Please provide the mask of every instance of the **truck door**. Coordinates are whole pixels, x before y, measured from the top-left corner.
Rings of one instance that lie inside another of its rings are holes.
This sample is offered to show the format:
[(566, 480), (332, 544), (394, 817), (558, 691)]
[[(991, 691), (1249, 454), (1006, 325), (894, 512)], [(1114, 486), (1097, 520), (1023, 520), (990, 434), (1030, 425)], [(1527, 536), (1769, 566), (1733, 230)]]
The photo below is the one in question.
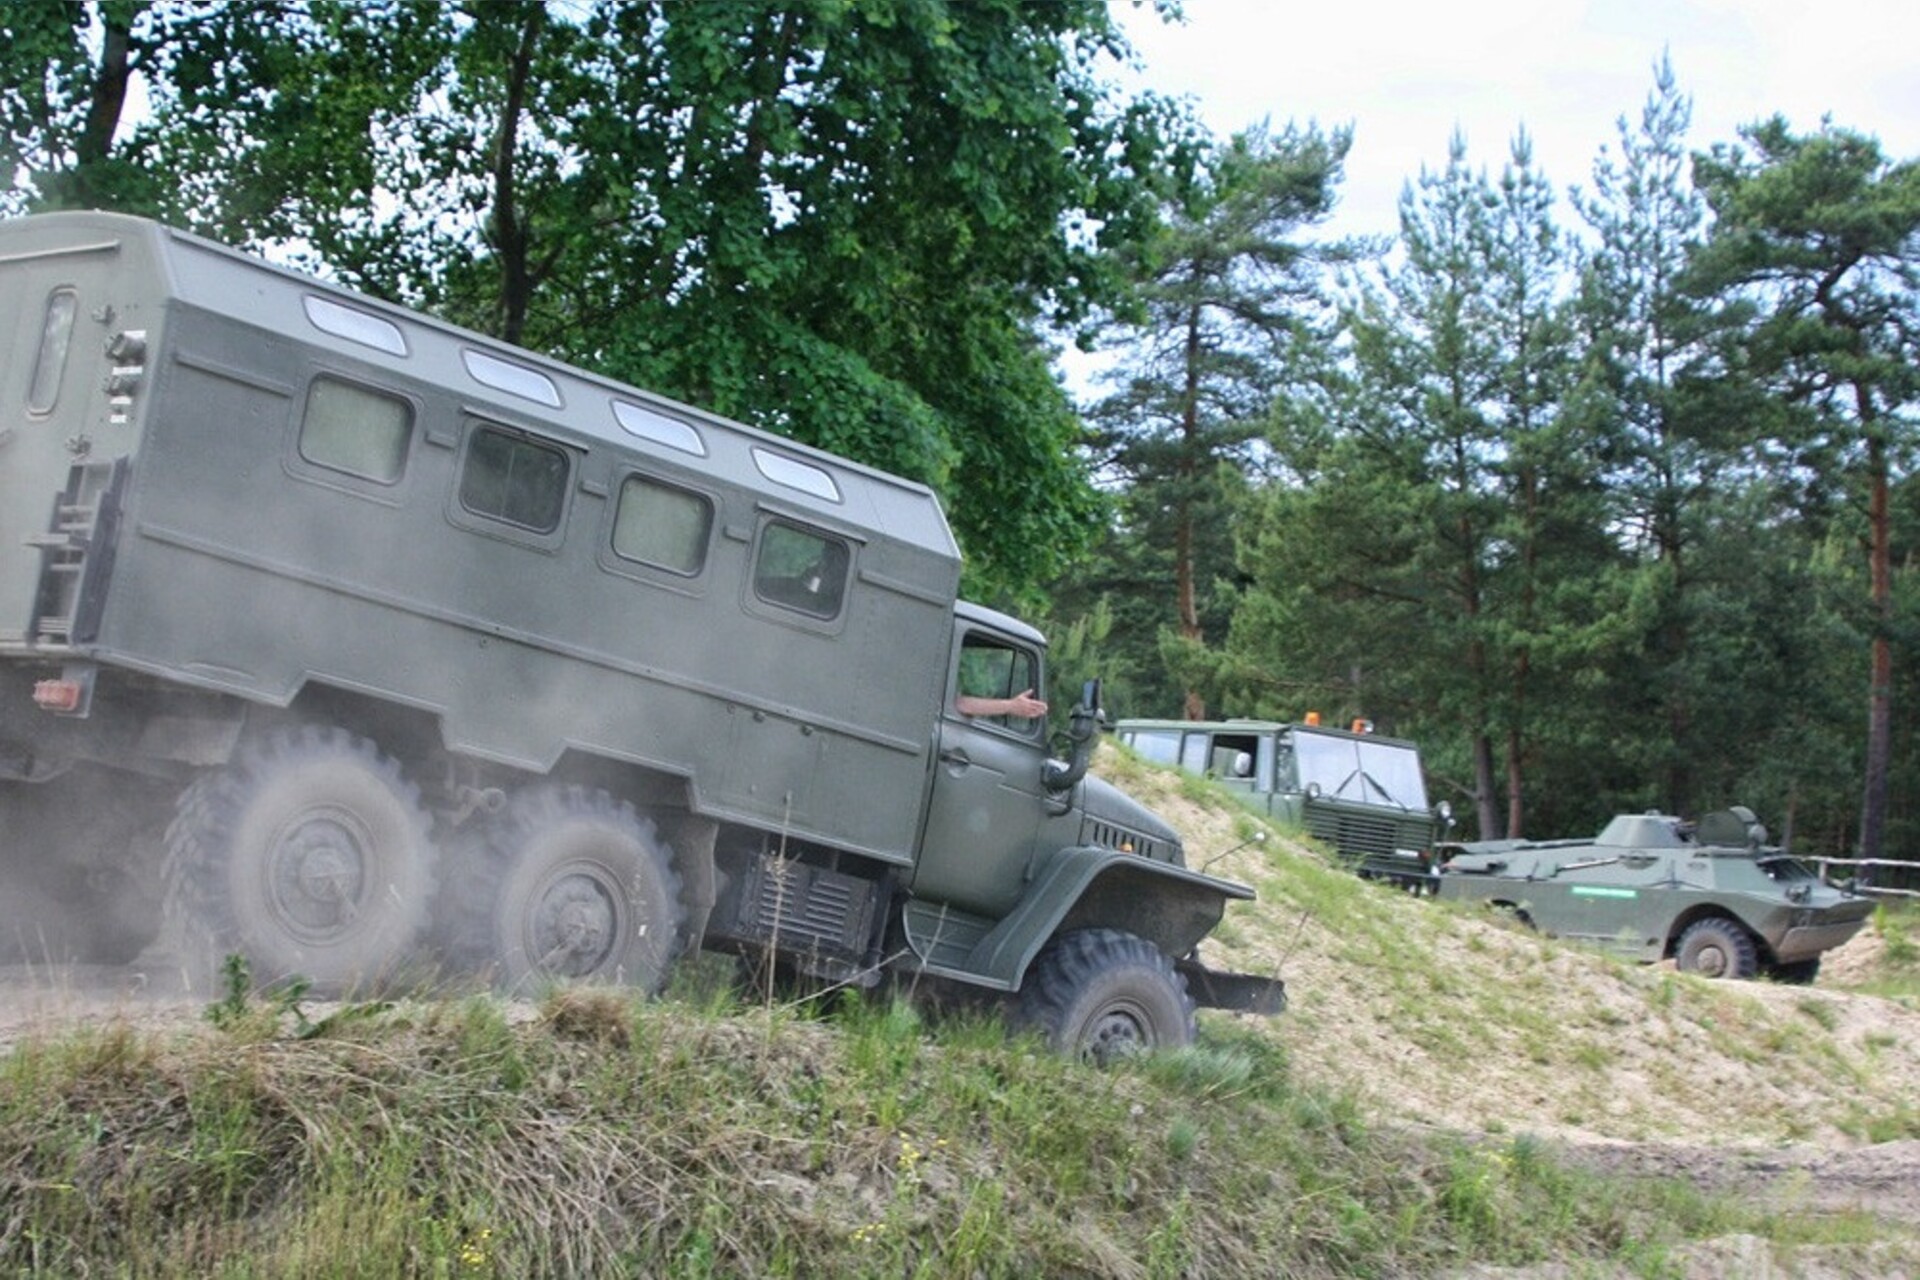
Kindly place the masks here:
[(1046, 717), (1023, 718), (1009, 715), (963, 715), (954, 704), (957, 697), (1006, 698), (1030, 689), (1043, 698), (1039, 648), (964, 620), (942, 714), (928, 813), (913, 885), (914, 896), (991, 917), (1003, 916), (1021, 896), (1046, 802), (1042, 779), (1046, 753)]
[[(129, 417), (142, 393), (150, 325), (159, 319), (137, 294), (142, 278), (137, 251), (114, 220), (65, 216), (19, 220), (0, 244), (0, 644), (28, 639), (31, 618), (48, 613), (42, 592), (43, 564), (59, 558), (64, 579), (77, 585), (85, 555), (64, 545), (50, 552), (49, 537), (69, 536), (74, 549), (108, 544), (108, 530), (94, 523), (103, 510), (98, 486), (89, 483), (60, 504), (75, 462), (98, 463), (103, 476), (116, 459), (132, 452), (136, 429)], [(48, 627), (55, 642), (91, 638)]]

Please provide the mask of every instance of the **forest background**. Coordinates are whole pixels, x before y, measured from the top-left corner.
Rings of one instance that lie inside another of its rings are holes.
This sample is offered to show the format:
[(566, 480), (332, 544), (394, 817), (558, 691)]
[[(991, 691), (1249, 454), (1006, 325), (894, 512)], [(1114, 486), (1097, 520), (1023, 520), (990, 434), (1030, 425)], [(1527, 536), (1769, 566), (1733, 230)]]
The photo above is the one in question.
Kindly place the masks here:
[[(1407, 177), (1398, 236), (1374, 242), (1329, 233), (1351, 132), (1298, 123), (1214, 137), (1182, 103), (1117, 85), (1131, 51), (1105, 0), (98, 0), (14, 0), (0, 9), (0, 215), (89, 206), (141, 213), (924, 482), (941, 494), (965, 554), (968, 593), (1044, 621), (1055, 641), (1054, 701), (1097, 672), (1121, 714), (1355, 718), (1416, 741), (1469, 836), (1586, 834), (1616, 810), (1754, 807), (1798, 852), (1907, 857), (1920, 845), (1920, 603), (1914, 590), (1920, 502), (1912, 474), (1920, 380), (1920, 166), (1845, 123), (1757, 120), (1730, 139), (1691, 139), (1689, 98), (1664, 61), (1580, 186), (1559, 191), (1536, 166), (1524, 127), (1491, 169), (1456, 139), (1444, 161)], [(1089, 392), (1062, 375), (1066, 347), (1101, 352), (1104, 381)]]

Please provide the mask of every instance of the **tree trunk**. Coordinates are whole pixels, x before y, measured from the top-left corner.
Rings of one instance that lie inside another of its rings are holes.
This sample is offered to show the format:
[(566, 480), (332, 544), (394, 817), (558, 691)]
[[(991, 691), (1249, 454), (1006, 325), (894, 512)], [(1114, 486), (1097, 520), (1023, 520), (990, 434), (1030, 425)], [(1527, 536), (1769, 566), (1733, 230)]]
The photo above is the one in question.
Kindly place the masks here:
[[(1176, 591), (1180, 633), (1185, 640), (1197, 644), (1202, 638), (1197, 602), (1192, 496), (1197, 477), (1196, 457), (1199, 453), (1198, 409), (1201, 349), (1201, 317), (1197, 309), (1190, 312), (1187, 326), (1182, 414), (1182, 444), (1176, 482)], [(1183, 713), (1187, 720), (1205, 720), (1207, 707), (1201, 694), (1189, 684), (1184, 690)]]
[(1888, 466), (1885, 441), (1874, 422), (1868, 419), (1869, 467), (1869, 549), (1873, 628), (1870, 658), (1869, 710), (1861, 817), (1860, 856), (1866, 860), (1881, 857), (1888, 794), (1891, 726), (1892, 659), (1890, 640), (1892, 621)]
[(545, 20), (545, 8), (536, 5), (528, 10), (512, 62), (507, 71), (507, 88), (494, 149), (493, 246), (500, 265), (499, 338), (518, 345), (524, 333), (532, 288), (529, 264), (530, 235), (518, 208), (517, 184), (518, 128), (526, 109), (527, 86), (531, 73), (531, 64)]
[(103, 27), (100, 65), (92, 86), (83, 129), (75, 145), (75, 163), (70, 183), (72, 208), (102, 207), (111, 201), (96, 181), (99, 168), (110, 156), (127, 97), (132, 67), (132, 45), (128, 11), (115, 6), (103, 6), (98, 15)]
[(1496, 839), (1500, 833), (1496, 800), (1498, 793), (1495, 773), (1492, 737), (1484, 732), (1474, 735), (1472, 744), (1474, 761), (1476, 814), (1481, 839)]

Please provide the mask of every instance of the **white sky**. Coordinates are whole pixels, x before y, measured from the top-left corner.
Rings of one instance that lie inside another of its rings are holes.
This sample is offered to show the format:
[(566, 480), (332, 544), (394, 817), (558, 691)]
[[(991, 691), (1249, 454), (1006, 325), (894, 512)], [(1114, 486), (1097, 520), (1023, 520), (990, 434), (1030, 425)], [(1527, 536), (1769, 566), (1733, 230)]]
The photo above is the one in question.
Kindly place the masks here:
[(1185, 24), (1169, 27), (1147, 5), (1113, 0), (1114, 10), (1141, 56), (1146, 87), (1195, 100), (1204, 123), (1221, 138), (1268, 117), (1277, 130), (1291, 120), (1355, 128), (1334, 229), (1341, 232), (1393, 233), (1401, 188), (1425, 167), (1440, 169), (1456, 124), (1466, 135), (1470, 165), (1497, 173), (1521, 124), (1532, 135), (1536, 164), (1563, 194), (1569, 185), (1588, 186), (1598, 148), (1616, 143), (1619, 116), (1636, 124), (1653, 84), (1653, 64), (1667, 51), (1681, 92), (1693, 98), (1692, 149), (1736, 140), (1736, 126), (1780, 112), (1797, 132), (1811, 132), (1826, 114), (1838, 125), (1877, 137), (1892, 159), (1920, 158), (1920, 0), (1377, 0), (1184, 0)]

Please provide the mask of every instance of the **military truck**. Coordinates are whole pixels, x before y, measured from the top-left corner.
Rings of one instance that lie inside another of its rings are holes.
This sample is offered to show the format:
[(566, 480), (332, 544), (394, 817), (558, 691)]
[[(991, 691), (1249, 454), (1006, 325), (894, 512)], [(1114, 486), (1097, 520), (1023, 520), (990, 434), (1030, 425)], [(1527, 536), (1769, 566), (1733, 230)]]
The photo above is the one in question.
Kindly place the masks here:
[(1671, 958), (1679, 970), (1716, 978), (1773, 977), (1776, 981), (1805, 984), (1815, 980), (1824, 953), (1850, 940), (1876, 908), (1873, 899), (1824, 885), (1801, 861), (1768, 844), (1764, 824), (1745, 806), (1734, 806), (1692, 822), (1664, 813), (1618, 814), (1593, 839), (1505, 840), (1443, 845), (1438, 898), (1486, 905), (1551, 935), (1593, 943), (1647, 964)]
[(1252, 720), (1198, 721), (1129, 719), (1117, 723), (1116, 736), (1146, 759), (1214, 779), (1254, 811), (1281, 822), (1299, 825), (1331, 847), (1342, 861), (1364, 878), (1382, 880), (1416, 892), (1430, 892), (1433, 885), (1433, 846), (1452, 818), (1449, 804), (1429, 808), (1421, 759), (1414, 742), (1374, 734), (1364, 721), (1347, 730), (1321, 726), (1316, 719), (1298, 723)]
[(922, 486), (132, 217), (78, 212), (0, 222), (0, 799), (18, 910), (4, 923), (27, 952), (119, 959), (151, 942), (163, 901), (194, 956), (243, 956), (255, 975), (345, 989), (432, 962), (490, 974), (509, 988), (584, 978), (658, 988), (677, 957), (696, 948), (765, 956), (793, 972), (862, 985), (900, 974), (1005, 1000), (1062, 1048), (1093, 1053), (1187, 1042), (1195, 1004), (1275, 1013), (1285, 1000), (1279, 980), (1204, 969), (1195, 948), (1249, 888), (1188, 870), (1175, 831), (1086, 769), (1102, 711), (1094, 682), (1072, 714), (1068, 759), (1051, 750), (1045, 718), (960, 714), (955, 698), (1045, 688), (1045, 639), (1023, 622), (957, 599), (961, 557), (935, 494)]

